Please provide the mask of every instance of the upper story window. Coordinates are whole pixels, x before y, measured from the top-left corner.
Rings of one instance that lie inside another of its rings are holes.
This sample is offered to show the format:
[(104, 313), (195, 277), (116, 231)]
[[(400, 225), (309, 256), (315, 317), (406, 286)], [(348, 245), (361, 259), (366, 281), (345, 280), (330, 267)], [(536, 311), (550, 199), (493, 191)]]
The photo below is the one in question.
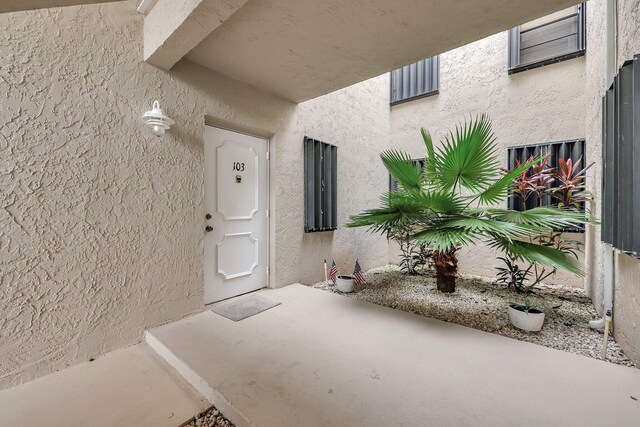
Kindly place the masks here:
[(581, 3), (519, 26), (509, 31), (509, 74), (527, 70), (573, 58), (583, 55), (586, 49), (586, 3)]
[(404, 67), (395, 70), (391, 72), (391, 78), (390, 103), (391, 105), (431, 95), (438, 93), (439, 85), (439, 56), (434, 56)]

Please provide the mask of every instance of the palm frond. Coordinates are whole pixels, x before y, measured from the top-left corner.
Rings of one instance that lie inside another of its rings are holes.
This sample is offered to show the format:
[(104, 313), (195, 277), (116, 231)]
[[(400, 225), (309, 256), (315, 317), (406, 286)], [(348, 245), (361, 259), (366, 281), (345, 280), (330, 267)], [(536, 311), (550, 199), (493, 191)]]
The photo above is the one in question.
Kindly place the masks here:
[(454, 194), (441, 192), (387, 192), (381, 198), (381, 208), (366, 210), (357, 215), (351, 216), (350, 222), (345, 225), (349, 227), (359, 227), (366, 226), (376, 232), (385, 232), (397, 225), (411, 221), (422, 224), (430, 224), (437, 215), (458, 212), (464, 207), (464, 201)]
[(422, 178), (420, 168), (416, 165), (408, 154), (397, 150), (386, 150), (381, 154), (381, 158), (385, 166), (389, 172), (402, 188), (409, 190), (420, 190), (422, 183)]
[(426, 151), (425, 164), (423, 172), (427, 181), (432, 182), (437, 179), (435, 167), (436, 161), (435, 152), (433, 143), (432, 138), (429, 132), (425, 129), (421, 127), (421, 134), (425, 145)]
[(419, 206), (424, 210), (430, 210), (436, 213), (447, 214), (453, 214), (459, 212), (464, 209), (464, 200), (460, 197), (451, 193), (440, 191), (423, 191), (415, 193), (397, 193), (398, 201)]
[(544, 246), (532, 243), (516, 240), (510, 241), (500, 237), (495, 237), (489, 242), (489, 246), (505, 252), (515, 259), (524, 260), (533, 264), (545, 265), (551, 267), (568, 271), (579, 276), (584, 276), (584, 270), (581, 268), (576, 260), (559, 250), (549, 246)]
[(345, 225), (351, 228), (367, 226), (372, 232), (387, 232), (394, 227), (404, 224), (411, 220), (416, 221), (424, 216), (423, 207), (412, 198), (403, 193), (395, 192), (387, 192), (381, 198), (381, 207), (373, 209), (366, 210), (357, 215), (350, 216), (350, 221)]
[(549, 207), (538, 207), (523, 211), (517, 211), (505, 209), (499, 209), (495, 208), (486, 210), (487, 215), (494, 219), (502, 221), (534, 226), (548, 229), (557, 230), (572, 227), (578, 227), (584, 224), (594, 224), (598, 221), (592, 220), (586, 213), (568, 209), (561, 209)]
[(542, 157), (537, 158), (526, 162), (518, 167), (515, 168), (505, 174), (500, 178), (486, 188), (478, 195), (480, 203), (485, 205), (496, 204), (507, 196), (509, 190), (514, 184), (514, 180), (533, 165), (541, 161)]
[(351, 228), (367, 226), (370, 231), (378, 233), (385, 233), (397, 226), (401, 225), (403, 221), (403, 217), (401, 213), (394, 209), (388, 208), (380, 208), (376, 209), (371, 209), (350, 217), (350, 221), (345, 226)]
[(474, 244), (482, 239), (482, 234), (460, 228), (434, 228), (425, 229), (416, 233), (412, 236), (416, 242), (426, 245), (436, 251), (440, 251), (444, 252), (461, 245), (469, 245)]
[(499, 165), (495, 153), (496, 145), (490, 122), (487, 116), (484, 114), (456, 128), (455, 136), (452, 132), (445, 140), (435, 155), (434, 167), (436, 176), (443, 189), (450, 191), (454, 190), (458, 187), (474, 192), (483, 190), (496, 178)]
[(442, 222), (442, 226), (450, 227), (461, 228), (467, 231), (473, 232), (478, 235), (482, 234), (499, 235), (506, 238), (515, 238), (532, 235), (540, 231), (539, 229), (525, 225), (485, 218), (481, 218), (473, 216), (457, 216), (459, 217), (449, 218)]

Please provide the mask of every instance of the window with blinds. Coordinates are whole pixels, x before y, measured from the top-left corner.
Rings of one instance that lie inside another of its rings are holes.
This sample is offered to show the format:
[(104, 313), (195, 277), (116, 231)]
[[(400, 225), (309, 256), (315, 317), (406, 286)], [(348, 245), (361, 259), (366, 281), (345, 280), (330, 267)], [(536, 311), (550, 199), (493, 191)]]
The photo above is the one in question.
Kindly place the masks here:
[(640, 259), (640, 168), (637, 163), (640, 158), (640, 55), (636, 55), (634, 59), (624, 63), (615, 79), (613, 84), (607, 91), (603, 99), (603, 160), (601, 210), (601, 241)]
[(305, 232), (311, 232), (328, 231), (337, 229), (337, 147), (305, 136), (304, 143), (305, 219)]
[(395, 70), (391, 72), (390, 104), (392, 105), (403, 102), (439, 93), (439, 56), (435, 56)]
[[(552, 142), (508, 148), (508, 169), (514, 169), (517, 165), (518, 161), (522, 164), (529, 160), (531, 156), (536, 157), (543, 157), (548, 155), (547, 165), (551, 168), (558, 168), (560, 159), (566, 160), (571, 159), (574, 165), (580, 160), (581, 169), (587, 166), (587, 162), (585, 150), (585, 139), (578, 139), (572, 140)], [(521, 211), (540, 206), (539, 198), (534, 194), (527, 199), (526, 205), (517, 197), (511, 196), (508, 200), (508, 208), (511, 209)], [(541, 206), (550, 206), (558, 203), (550, 195), (543, 195)], [(585, 229), (568, 229), (564, 231), (583, 232)]]
[(509, 31), (509, 72), (513, 73), (530, 69), (583, 55), (586, 47), (586, 2), (562, 10), (519, 26)]

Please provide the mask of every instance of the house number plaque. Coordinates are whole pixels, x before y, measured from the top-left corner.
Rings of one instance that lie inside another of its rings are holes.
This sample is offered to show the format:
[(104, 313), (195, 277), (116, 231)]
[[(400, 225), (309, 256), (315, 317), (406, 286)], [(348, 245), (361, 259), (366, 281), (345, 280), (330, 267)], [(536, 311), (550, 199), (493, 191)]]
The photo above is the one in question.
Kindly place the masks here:
[[(243, 162), (233, 162), (233, 170), (235, 171), (239, 171), (241, 172), (245, 170), (245, 163)], [(235, 175), (236, 183), (241, 183), (242, 181), (242, 176), (240, 175)]]

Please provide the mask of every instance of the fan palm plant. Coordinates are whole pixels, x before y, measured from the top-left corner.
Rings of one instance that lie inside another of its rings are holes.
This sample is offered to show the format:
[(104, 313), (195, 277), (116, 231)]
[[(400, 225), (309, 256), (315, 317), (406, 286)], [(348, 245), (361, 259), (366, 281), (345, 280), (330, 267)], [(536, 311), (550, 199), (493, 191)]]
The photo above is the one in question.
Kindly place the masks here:
[(371, 209), (351, 217), (348, 227), (368, 227), (371, 231), (386, 234), (400, 227), (409, 227), (416, 242), (433, 248), (438, 290), (453, 293), (458, 268), (457, 250), (463, 246), (485, 243), (504, 252), (512, 258), (565, 270), (580, 275), (584, 274), (575, 259), (552, 247), (532, 243), (531, 237), (554, 230), (592, 222), (584, 213), (551, 207), (540, 207), (521, 212), (497, 207), (506, 197), (516, 178), (542, 159), (533, 159), (505, 173), (501, 172), (496, 152), (496, 142), (487, 115), (482, 115), (459, 126), (445, 138), (438, 147), (434, 147), (431, 136), (425, 129), (421, 130), (426, 149), (426, 158), (423, 168), (416, 166), (408, 154), (395, 150), (387, 150), (381, 154), (382, 161), (399, 185), (398, 191), (384, 193), (379, 208)]

